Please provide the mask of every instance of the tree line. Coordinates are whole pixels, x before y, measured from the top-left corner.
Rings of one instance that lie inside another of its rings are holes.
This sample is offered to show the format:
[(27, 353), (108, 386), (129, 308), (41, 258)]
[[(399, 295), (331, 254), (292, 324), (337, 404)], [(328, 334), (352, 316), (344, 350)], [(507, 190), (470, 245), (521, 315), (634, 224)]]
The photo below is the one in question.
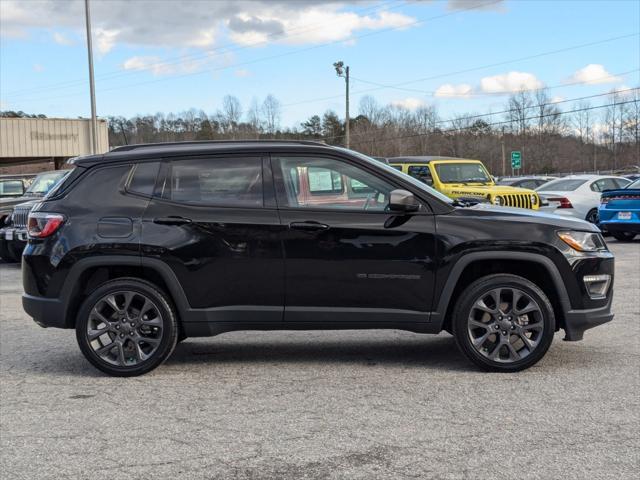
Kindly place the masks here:
[[(592, 171), (615, 171), (640, 166), (640, 87), (611, 93), (592, 104), (585, 100), (573, 103), (551, 99), (547, 91), (523, 91), (511, 95), (501, 111), (490, 114), (466, 113), (443, 119), (434, 106), (424, 105), (412, 110), (393, 104), (382, 105), (372, 96), (362, 96), (355, 117), (350, 120), (350, 148), (373, 156), (388, 157), (404, 155), (437, 155), (481, 159), (494, 175), (510, 174), (510, 151), (521, 151), (524, 168), (518, 173), (562, 173)], [(218, 111), (208, 114), (202, 110), (193, 109), (179, 113), (141, 115), (130, 118), (119, 116), (108, 117), (110, 146), (140, 143), (226, 139), (301, 139), (322, 141), (332, 145), (343, 145), (345, 141), (345, 124), (343, 118), (331, 110), (312, 115), (298, 126), (288, 127), (281, 126), (282, 103), (271, 94), (261, 101), (254, 99), (245, 110), (236, 96), (226, 95)], [(21, 116), (22, 112), (2, 112), (2, 116)]]

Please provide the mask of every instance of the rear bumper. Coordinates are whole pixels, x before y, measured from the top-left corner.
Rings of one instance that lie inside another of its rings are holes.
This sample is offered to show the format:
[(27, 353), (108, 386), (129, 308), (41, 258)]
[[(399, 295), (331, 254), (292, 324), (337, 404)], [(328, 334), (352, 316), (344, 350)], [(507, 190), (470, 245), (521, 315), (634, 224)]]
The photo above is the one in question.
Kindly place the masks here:
[(640, 223), (624, 222), (615, 222), (601, 222), (601, 228), (609, 232), (625, 232), (640, 233)]
[(612, 301), (613, 295), (610, 293), (608, 302), (605, 306), (586, 310), (570, 310), (565, 313), (565, 341), (578, 341), (583, 340), (584, 332), (589, 329), (606, 323), (612, 320), (614, 315), (611, 311)]
[(25, 293), (22, 297), (23, 308), (28, 315), (32, 317), (35, 322), (42, 327), (66, 328), (65, 315), (64, 306), (60, 300), (56, 298), (48, 298), (29, 295)]

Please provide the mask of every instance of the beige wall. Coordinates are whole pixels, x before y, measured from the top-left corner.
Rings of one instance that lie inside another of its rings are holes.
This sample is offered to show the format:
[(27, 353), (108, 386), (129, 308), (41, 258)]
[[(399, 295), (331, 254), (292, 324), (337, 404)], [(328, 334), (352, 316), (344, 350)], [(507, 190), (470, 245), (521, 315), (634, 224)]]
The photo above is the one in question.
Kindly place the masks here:
[[(0, 121), (0, 158), (25, 158), (70, 157), (91, 154), (90, 133), (90, 119), (58, 119), (8, 118), (2, 117)], [(109, 150), (108, 139), (108, 130), (106, 121), (98, 120), (98, 153), (104, 153)]]

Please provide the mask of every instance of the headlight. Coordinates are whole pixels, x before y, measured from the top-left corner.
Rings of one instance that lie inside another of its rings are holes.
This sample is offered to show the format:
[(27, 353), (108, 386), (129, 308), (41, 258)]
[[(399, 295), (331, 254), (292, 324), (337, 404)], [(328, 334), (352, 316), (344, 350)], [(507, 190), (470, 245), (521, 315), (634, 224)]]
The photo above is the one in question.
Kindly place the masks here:
[(532, 204), (533, 205), (537, 204), (537, 195), (533, 194), (530, 195), (530, 200)]
[(557, 232), (560, 239), (575, 250), (582, 252), (592, 252), (606, 250), (606, 246), (602, 237), (599, 233), (592, 232), (570, 231)]
[(504, 201), (503, 197), (499, 196), (496, 196), (493, 201), (493, 204), (496, 205), (500, 205), (500, 206), (504, 205)]

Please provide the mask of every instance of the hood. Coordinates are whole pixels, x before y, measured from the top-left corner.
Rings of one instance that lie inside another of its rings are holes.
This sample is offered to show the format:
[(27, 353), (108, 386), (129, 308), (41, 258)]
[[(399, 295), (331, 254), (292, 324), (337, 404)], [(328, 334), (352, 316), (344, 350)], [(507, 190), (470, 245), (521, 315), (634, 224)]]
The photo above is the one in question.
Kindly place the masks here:
[(467, 216), (473, 216), (486, 217), (487, 220), (495, 220), (508, 221), (516, 223), (531, 224), (540, 224), (558, 227), (563, 229), (600, 232), (599, 228), (595, 225), (586, 221), (577, 218), (561, 216), (533, 210), (508, 207), (502, 207), (484, 203), (480, 203), (471, 207), (456, 208), (456, 214)]
[(483, 185), (470, 183), (471, 184), (457, 183), (446, 183), (445, 186), (449, 189), (461, 190), (479, 193), (510, 194), (527, 194), (536, 193), (532, 190), (518, 187), (514, 187), (506, 185), (488, 184)]
[(0, 215), (10, 213), (14, 206), (25, 202), (36, 201), (40, 200), (43, 197), (40, 195), (23, 195), (25, 196), (18, 197), (6, 198), (0, 199)]

